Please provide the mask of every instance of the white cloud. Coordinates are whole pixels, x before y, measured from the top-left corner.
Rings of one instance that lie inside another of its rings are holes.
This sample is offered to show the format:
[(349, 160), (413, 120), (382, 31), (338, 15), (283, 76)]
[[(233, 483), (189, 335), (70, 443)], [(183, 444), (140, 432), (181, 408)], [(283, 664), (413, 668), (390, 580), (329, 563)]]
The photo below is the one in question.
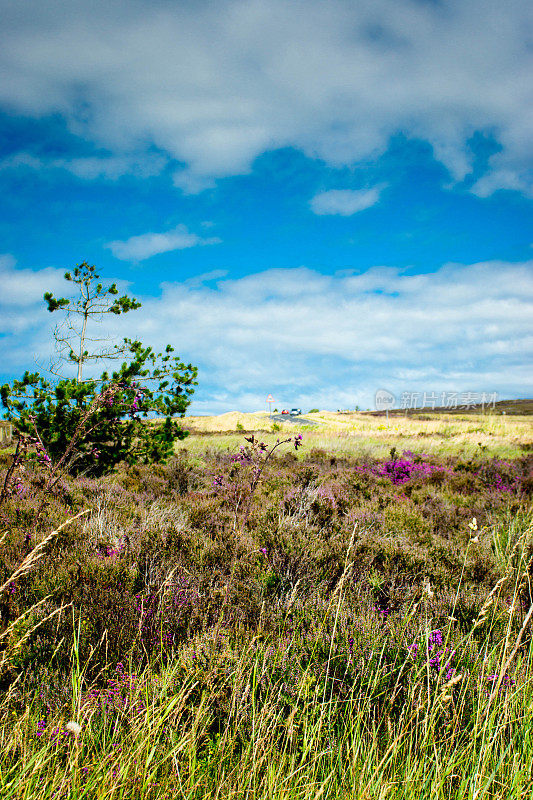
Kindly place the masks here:
[(518, 170), (514, 171), (507, 169), (498, 169), (485, 175), (481, 178), (472, 186), (471, 191), (478, 196), (484, 198), (492, 195), (495, 191), (502, 190), (508, 190), (520, 192), (530, 197), (533, 197), (533, 183), (528, 176), (521, 175)]
[(227, 276), (228, 271), (223, 269), (216, 269), (190, 278), (185, 281), (185, 285), (195, 288), (209, 282), (216, 281)]
[(66, 170), (77, 177), (86, 180), (94, 180), (100, 178), (115, 180), (120, 177), (134, 172), (138, 177), (144, 178), (159, 174), (169, 159), (159, 155), (155, 156), (150, 154), (133, 155), (135, 154), (111, 156), (68, 158), (56, 158), (47, 160), (41, 157), (36, 157), (29, 153), (21, 151), (0, 160), (0, 170), (25, 168), (35, 170), (46, 168)]
[(43, 294), (47, 291), (57, 294), (62, 292), (64, 288), (63, 270), (50, 267), (38, 270), (22, 269), (16, 268), (16, 259), (10, 254), (2, 254), (0, 258), (0, 274), (1, 302), (2, 306), (25, 308), (39, 302), (43, 302)]
[[(164, 283), (161, 298), (146, 298), (136, 319), (136, 336), (162, 347), (170, 337), (182, 356), (201, 365), (200, 382), (214, 409), (226, 410), (230, 407), (255, 408), (249, 396), (259, 399), (269, 391), (292, 402), (335, 407), (358, 404), (369, 405), (375, 389), (383, 385), (397, 392), (404, 390), (484, 390), (517, 395), (533, 392), (533, 371), (529, 362), (533, 341), (533, 261), (522, 264), (492, 262), (469, 265), (448, 264), (432, 274), (412, 276), (392, 267), (373, 268), (360, 275), (330, 277), (307, 269), (270, 270), (237, 280), (220, 280), (215, 288), (174, 283)], [(224, 397), (225, 409), (213, 404), (217, 396)]]
[(139, 0), (98, 0), (94, 2), (43, 0), (16, 4), (3, 0), (0, 101), (8, 111), (32, 116), (63, 115), (73, 132), (110, 151), (110, 164), (72, 162), (69, 168), (90, 178), (101, 169), (112, 175), (125, 169), (138, 173), (137, 160), (152, 157), (154, 150), (180, 163), (173, 180), (188, 192), (201, 191), (222, 176), (247, 173), (258, 154), (279, 147), (294, 147), (333, 166), (353, 165), (375, 157), (386, 149), (390, 136), (398, 132), (427, 140), (457, 181), (472, 169), (473, 156), (468, 143), (475, 130), (494, 137), (501, 150), (492, 157), (487, 179), (476, 187), (481, 195), (503, 186), (522, 191), (531, 163), (531, 114), (529, 42), (533, 6), (525, 0), (488, 3), (484, 0), (449, 0), (445, 3), (416, 0), (338, 0), (228, 0), (181, 3), (156, 0), (148, 6)]
[(116, 240), (105, 245), (117, 259), (124, 260), (140, 261), (145, 260), (155, 255), (171, 251), (185, 249), (201, 245), (207, 245), (221, 243), (218, 237), (202, 238), (196, 234), (188, 232), (185, 226), (181, 225), (165, 233), (149, 232), (144, 234), (133, 236), (124, 241)]
[[(398, 394), (404, 390), (429, 391), (495, 391), (508, 396), (533, 396), (531, 353), (533, 349), (533, 261), (514, 263), (496, 261), (469, 265), (447, 264), (432, 274), (412, 275), (393, 267), (375, 267), (361, 274), (324, 275), (306, 268), (269, 270), (235, 280), (224, 279), (222, 272), (207, 273), (195, 282), (164, 283), (159, 297), (141, 297), (144, 306), (133, 314), (111, 319), (109, 333), (119, 339), (131, 335), (159, 349), (170, 342), (184, 360), (200, 365), (198, 409), (221, 411), (231, 408), (254, 409), (270, 391), (280, 403), (336, 408), (371, 405), (374, 391), (382, 386)], [(26, 287), (10, 298), (17, 303), (1, 314), (7, 366), (16, 373), (30, 367), (28, 353), (44, 362), (50, 351), (50, 320), (43, 303), (36, 304), (46, 289), (62, 292), (51, 280), (63, 280), (57, 272), (17, 270), (8, 258), (1, 273), (16, 277), (7, 285)], [(29, 307), (25, 290), (30, 286), (34, 304)]]
[(159, 155), (143, 154), (141, 155), (124, 155), (101, 157), (87, 157), (68, 159), (56, 159), (51, 162), (51, 166), (67, 170), (78, 177), (87, 180), (93, 180), (101, 177), (112, 180), (133, 172), (136, 176), (144, 178), (159, 174), (167, 163), (167, 159)]
[(48, 359), (52, 349), (51, 330), (55, 321), (50, 319), (53, 315), (49, 313), (43, 300), (43, 293), (50, 291), (58, 296), (62, 296), (64, 283), (64, 271), (52, 267), (36, 270), (16, 268), (16, 259), (10, 254), (2, 254), (0, 258), (0, 335), (2, 343), (2, 358), (0, 368), (5, 375), (14, 374), (27, 370), (34, 371), (37, 367), (39, 357)]
[(378, 202), (383, 186), (364, 190), (331, 190), (320, 193), (313, 197), (310, 204), (313, 212), (318, 215), (334, 215), (349, 216), (373, 206)]

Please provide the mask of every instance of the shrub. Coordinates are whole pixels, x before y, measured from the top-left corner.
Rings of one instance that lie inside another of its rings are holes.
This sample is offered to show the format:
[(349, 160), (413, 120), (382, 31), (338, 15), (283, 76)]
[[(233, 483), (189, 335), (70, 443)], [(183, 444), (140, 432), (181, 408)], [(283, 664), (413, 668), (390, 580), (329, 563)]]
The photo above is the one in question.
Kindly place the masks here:
[[(77, 474), (100, 475), (110, 471), (121, 461), (147, 463), (166, 461), (172, 454), (175, 441), (187, 436), (174, 417), (184, 415), (194, 389), (197, 370), (190, 364), (186, 365), (173, 355), (173, 349), (169, 344), (164, 353), (158, 353), (136, 341), (126, 340), (131, 361), (125, 362), (111, 377), (105, 372), (99, 380), (80, 383), (74, 379), (62, 379), (54, 385), (37, 373), (26, 372), (22, 379), (0, 387), (1, 398), (9, 419), (15, 423), (19, 431), (36, 437), (54, 463), (64, 459), (65, 453), (70, 454), (68, 468)], [(155, 414), (160, 419), (151, 419)]]

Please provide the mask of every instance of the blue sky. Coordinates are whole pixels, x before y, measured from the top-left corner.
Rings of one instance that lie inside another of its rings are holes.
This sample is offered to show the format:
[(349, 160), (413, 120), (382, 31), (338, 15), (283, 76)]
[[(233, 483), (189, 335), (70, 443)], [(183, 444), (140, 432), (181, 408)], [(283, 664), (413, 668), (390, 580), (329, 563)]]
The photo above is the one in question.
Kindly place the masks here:
[(65, 294), (64, 271), (85, 259), (144, 302), (141, 310), (116, 320), (107, 331), (111, 337), (135, 336), (159, 348), (171, 342), (183, 359), (199, 365), (199, 385), (190, 413), (259, 409), (270, 392), (281, 406), (371, 407), (376, 389), (400, 392), (497, 392), (502, 397), (533, 397), (532, 342), (533, 302), (531, 116), (531, 7), (524, 0), (435, 2), (420, 0), (188, 2), (29, 2), (23, 4), (0, 0), (3, 24), (0, 54), (0, 312), (1, 380), (50, 362), (52, 318), (41, 301), (44, 290)]

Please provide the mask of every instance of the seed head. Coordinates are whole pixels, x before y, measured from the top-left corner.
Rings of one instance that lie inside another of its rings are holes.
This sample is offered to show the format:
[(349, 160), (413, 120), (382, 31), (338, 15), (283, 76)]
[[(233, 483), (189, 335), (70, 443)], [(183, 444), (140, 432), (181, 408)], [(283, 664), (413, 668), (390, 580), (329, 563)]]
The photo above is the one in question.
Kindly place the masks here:
[(73, 721), (69, 721), (66, 725), (66, 730), (71, 733), (73, 734), (73, 736), (77, 738), (81, 732), (82, 729), (78, 722)]

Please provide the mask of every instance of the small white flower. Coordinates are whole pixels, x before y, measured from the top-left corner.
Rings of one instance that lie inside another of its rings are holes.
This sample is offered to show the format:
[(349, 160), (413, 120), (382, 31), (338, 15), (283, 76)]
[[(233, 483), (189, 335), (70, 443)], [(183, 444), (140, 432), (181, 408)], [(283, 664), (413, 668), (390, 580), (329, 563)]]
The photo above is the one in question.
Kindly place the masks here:
[(478, 529), (477, 520), (474, 516), (471, 521), (468, 525), (468, 527), (473, 531), (477, 531)]
[(66, 730), (73, 734), (76, 737), (80, 734), (82, 729), (78, 722), (73, 721), (69, 721), (66, 725)]

